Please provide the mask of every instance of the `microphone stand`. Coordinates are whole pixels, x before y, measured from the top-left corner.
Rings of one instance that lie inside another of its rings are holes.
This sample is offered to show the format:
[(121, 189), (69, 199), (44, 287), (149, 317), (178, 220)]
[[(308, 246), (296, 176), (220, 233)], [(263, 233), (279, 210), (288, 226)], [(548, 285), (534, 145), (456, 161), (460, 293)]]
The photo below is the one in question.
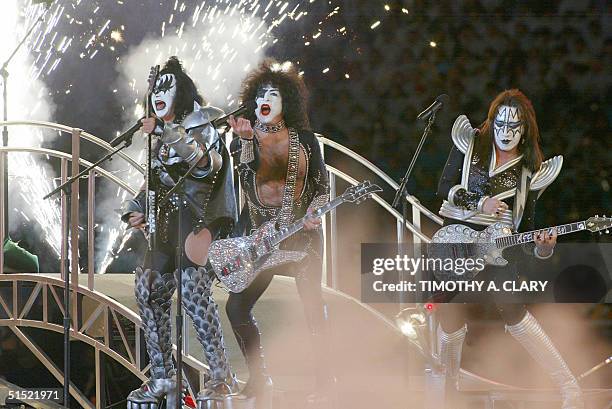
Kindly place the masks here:
[(432, 126), (435, 120), (436, 113), (435, 109), (431, 114), (428, 119), (419, 143), (414, 154), (406, 172), (402, 179), (392, 204), (393, 208), (397, 209), (400, 199), (402, 204), (402, 230), (407, 226), (407, 220), (408, 200), (405, 192), (408, 181), (425, 142), (431, 131)]
[[(70, 257), (67, 256), (64, 260), (64, 316), (63, 320), (64, 338), (64, 387), (63, 391), (64, 397), (64, 406), (69, 407), (70, 399), (69, 391), (70, 373), (70, 331), (71, 325), (70, 302)], [(71, 221), (71, 196), (72, 184), (78, 181), (81, 176), (93, 169), (103, 162), (109, 159), (123, 149), (131, 145), (133, 138), (125, 139), (124, 145), (117, 148), (71, 178), (43, 197), (43, 201), (51, 197), (62, 191), (66, 198), (67, 216), (66, 214), (67, 221), (66, 225), (67, 231), (65, 235), (63, 233), (65, 249), (69, 248), (69, 236)], [(72, 251), (78, 251), (78, 249), (72, 249)]]
[[(395, 209), (401, 199), (402, 203), (402, 213), (403, 229), (407, 224), (407, 207), (408, 201), (405, 193), (407, 182), (413, 170), (414, 166), (427, 138), (431, 132), (432, 126), (435, 120), (436, 110), (434, 110), (429, 117), (421, 138), (407, 170), (401, 182), (394, 199), (392, 206)], [(434, 374), (433, 369), (436, 368), (436, 363), (431, 353), (433, 349), (431, 343), (434, 325), (433, 326), (432, 316), (425, 314), (428, 325), (427, 331), (429, 336), (425, 337), (425, 329), (421, 328), (416, 332), (428, 345), (423, 345), (423, 349), (426, 353), (427, 360), (426, 367), (426, 388), (432, 383), (431, 374)], [(417, 284), (416, 300), (418, 309), (423, 311), (420, 295), (419, 287)], [(421, 278), (420, 270), (415, 277), (415, 281)], [(427, 407), (431, 406), (429, 403)]]
[(408, 180), (412, 172), (415, 165), (417, 159), (422, 149), (427, 138), (431, 132), (431, 128), (435, 120), (436, 111), (434, 111), (429, 117), (421, 138), (407, 170), (404, 176), (401, 181), (398, 189), (394, 198), (392, 205), (393, 208), (397, 208), (400, 200), (404, 197), (403, 204), (403, 219), (404, 227), (406, 224), (406, 210), (407, 212), (406, 202), (407, 200), (404, 194)]
[[(176, 357), (177, 383), (176, 399), (177, 403), (177, 409), (182, 409), (182, 374), (183, 358), (182, 354), (183, 334), (183, 325), (184, 317), (182, 309), (182, 257), (184, 250), (182, 236), (182, 215), (183, 199), (194, 205), (194, 200), (187, 195), (183, 189), (183, 184), (186, 179), (197, 166), (198, 162), (195, 162), (178, 180), (174, 185), (159, 202), (159, 207), (162, 207), (175, 193), (179, 196), (178, 217), (178, 238), (175, 256), (175, 264), (178, 272), (177, 283), (177, 304), (175, 320), (177, 353)], [(204, 156), (208, 154), (212, 148), (220, 142), (225, 145), (220, 135), (211, 143), (204, 153)]]

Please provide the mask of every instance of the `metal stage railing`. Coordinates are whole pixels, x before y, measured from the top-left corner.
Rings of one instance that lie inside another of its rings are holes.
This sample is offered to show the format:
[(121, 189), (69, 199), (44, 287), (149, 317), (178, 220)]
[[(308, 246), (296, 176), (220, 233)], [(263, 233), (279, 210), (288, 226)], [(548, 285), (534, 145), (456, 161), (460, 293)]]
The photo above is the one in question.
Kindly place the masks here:
[[(103, 374), (102, 354), (114, 360), (143, 381), (147, 379), (146, 372), (149, 368), (145, 363), (145, 350), (140, 318), (137, 314), (114, 300), (99, 292), (90, 290), (82, 286), (73, 287), (72, 295), (74, 299), (72, 317), (71, 338), (86, 343), (95, 350), (96, 405), (92, 404), (82, 391), (74, 384), (70, 384), (70, 395), (84, 408), (103, 408)], [(0, 292), (0, 315), (8, 318), (0, 318), (0, 326), (7, 326), (45, 367), (59, 383), (63, 383), (63, 372), (45, 352), (45, 348), (34, 341), (22, 328), (37, 328), (62, 334), (64, 329), (59, 320), (55, 322), (50, 316), (55, 312), (64, 313), (63, 292), (64, 282), (60, 279), (38, 274), (0, 274), (0, 289), (10, 287), (9, 299), (5, 299)], [(207, 366), (188, 355), (183, 358), (187, 367), (200, 373), (200, 384), (204, 383), (204, 375), (207, 371)], [(32, 312), (34, 305), (42, 306), (42, 316)], [(30, 287), (31, 291), (24, 293), (23, 287)], [(119, 334), (119, 341), (113, 336), (114, 332)], [(190, 392), (194, 397), (192, 385), (189, 385)], [(2, 286), (3, 282), (9, 285)]]
[[(96, 177), (102, 177), (130, 194), (136, 194), (133, 188), (110, 172), (103, 169), (98, 169), (87, 174), (87, 225), (85, 230), (87, 246), (87, 281), (81, 285), (78, 252), (72, 251), (71, 270), (71, 300), (73, 323), (71, 336), (95, 348), (96, 394), (100, 394), (101, 354), (105, 354), (126, 368), (139, 378), (144, 379), (148, 367), (143, 367), (144, 351), (141, 340), (141, 324), (138, 315), (95, 289), (95, 241), (94, 218), (96, 206)], [(61, 248), (61, 278), (48, 277), (41, 274), (4, 274), (2, 252), (0, 252), (0, 283), (9, 281), (11, 288), (11, 302), (0, 297), (0, 311), (4, 310), (6, 319), (0, 319), (0, 325), (5, 325), (30, 349), (59, 381), (63, 375), (61, 371), (20, 327), (33, 327), (62, 333), (62, 326), (48, 321), (47, 316), (51, 305), (63, 312), (62, 292), (65, 260), (68, 255), (67, 248)], [(33, 147), (22, 148), (14, 147), (0, 147), (0, 173), (4, 168), (1, 164), (10, 153), (23, 152), (61, 160), (61, 182), (80, 172), (80, 166), (89, 166), (89, 162), (80, 157), (82, 140), (93, 144), (105, 151), (113, 149), (105, 141), (80, 129), (54, 123), (35, 121), (0, 121), (0, 126), (29, 126), (53, 130), (71, 137), (71, 153)], [(421, 230), (424, 218), (437, 225), (442, 225), (442, 219), (421, 204), (417, 198), (411, 195), (406, 196), (411, 217), (404, 225), (402, 215), (381, 196), (374, 194), (373, 199), (391, 218), (389, 223), (394, 224), (398, 243), (406, 242), (406, 230), (412, 236), (411, 241), (416, 246), (429, 242), (430, 238)], [(337, 292), (339, 277), (337, 239), (338, 231), (336, 210), (324, 217), (324, 233), (326, 262), (324, 266), (323, 283)], [(383, 188), (396, 192), (398, 184), (370, 161), (330, 139), (317, 135), (323, 151), (328, 148), (365, 168), (371, 175), (384, 183)], [(78, 248), (80, 230), (78, 225), (79, 189), (72, 189), (72, 209), (66, 209), (66, 199), (61, 196), (62, 234), (62, 244), (69, 228), (72, 249)], [(341, 170), (328, 164), (327, 168), (330, 181), (331, 198), (335, 197), (338, 180), (354, 185), (358, 183), (355, 178)], [(185, 365), (199, 371), (201, 382), (208, 367), (189, 355), (189, 347), (186, 342)], [(73, 384), (70, 389), (71, 395), (84, 407), (95, 407)], [(28, 318), (28, 312), (36, 302), (43, 302), (43, 319)], [(393, 322), (370, 306), (359, 303), (367, 310), (382, 320), (395, 331), (400, 331)], [(137, 161), (121, 151), (118, 156), (138, 172), (144, 174), (144, 170)], [(28, 282), (33, 289), (24, 303), (19, 301), (19, 286)], [(4, 225), (7, 221), (3, 220), (5, 200), (0, 196), (0, 242), (4, 241)], [(92, 335), (90, 330), (97, 320), (103, 320), (103, 334)], [(121, 342), (110, 342), (112, 327), (118, 330)], [(65, 226), (67, 211), (71, 211), (71, 226)], [(104, 399), (96, 399), (97, 408)], [(0, 184), (4, 179), (4, 175), (0, 174)], [(228, 133), (227, 142), (232, 139)], [(5, 191), (0, 187), (0, 194)]]
[[(23, 152), (61, 159), (61, 179), (62, 183), (69, 177), (78, 173), (80, 167), (92, 164), (80, 157), (81, 140), (89, 142), (107, 151), (112, 150), (111, 146), (103, 140), (78, 128), (69, 127), (65, 125), (40, 121), (0, 121), (0, 126), (28, 126), (47, 129), (70, 134), (72, 143), (72, 152), (68, 153), (54, 150), (32, 147), (0, 147), (0, 161), (6, 160), (7, 154), (13, 152)], [(96, 206), (96, 176), (101, 176), (131, 194), (135, 194), (135, 190), (113, 174), (103, 169), (89, 172), (87, 193), (88, 221), (86, 228), (87, 240), (87, 287), (92, 291), (95, 287), (95, 267), (94, 263), (95, 247), (94, 217)], [(423, 242), (429, 242), (429, 238), (420, 230), (423, 215), (441, 226), (442, 219), (422, 205), (416, 197), (407, 194), (406, 198), (411, 208), (412, 221), (406, 220), (405, 228), (412, 234), (412, 241), (417, 245)], [(396, 191), (399, 185), (381, 170), (365, 158), (337, 143), (320, 135), (317, 135), (322, 148), (328, 146), (365, 167), (376, 177), (385, 182), (390, 189)], [(72, 248), (78, 248), (79, 233), (78, 222), (79, 197), (78, 189), (72, 189), (72, 201), (70, 235)], [(374, 200), (395, 219), (397, 238), (400, 243), (405, 242), (405, 235), (402, 226), (402, 215), (380, 196), (374, 195)], [(334, 210), (324, 219), (324, 223), (331, 223), (330, 235), (324, 228), (324, 240), (331, 243), (330, 265), (334, 266), (337, 256), (334, 244), (337, 232), (336, 221), (336, 211)], [(355, 185), (358, 181), (340, 170), (328, 165), (331, 193), (332, 198), (336, 196), (336, 178)], [(122, 151), (117, 155), (126, 161), (130, 167), (143, 174), (145, 169), (134, 159)], [(331, 279), (327, 280), (328, 272), (324, 270), (324, 281), (332, 288), (336, 289), (338, 269), (332, 267)], [(4, 241), (4, 221), (2, 216), (5, 204), (4, 197), (0, 202), (0, 242)], [(79, 269), (73, 269), (72, 277), (75, 287), (79, 282)], [(62, 220), (66, 220), (65, 200), (63, 195), (61, 200), (62, 212)], [(71, 262), (74, 267), (79, 265), (78, 254), (74, 251)], [(62, 264), (68, 252), (62, 248), (61, 259)], [(68, 163), (78, 163), (78, 166), (71, 165), (71, 172), (68, 172)], [(0, 275), (4, 272), (4, 265), (0, 262)], [(226, 137), (231, 141), (231, 134)], [(0, 175), (0, 182), (5, 179)], [(61, 275), (65, 274), (62, 267)]]

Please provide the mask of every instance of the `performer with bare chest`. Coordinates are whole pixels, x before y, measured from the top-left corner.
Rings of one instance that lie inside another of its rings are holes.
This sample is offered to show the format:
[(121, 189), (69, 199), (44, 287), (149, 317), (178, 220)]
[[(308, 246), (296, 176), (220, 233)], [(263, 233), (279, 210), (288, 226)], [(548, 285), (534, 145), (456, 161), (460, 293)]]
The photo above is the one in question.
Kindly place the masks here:
[[(262, 132), (257, 132), (260, 152), (260, 162), (256, 179), (257, 192), (261, 202), (270, 206), (281, 206), (283, 193), (285, 187), (288, 161), (289, 137), (287, 129), (284, 129), (275, 134), (269, 134)], [(306, 156), (302, 148), (300, 150), (300, 157), (298, 160), (298, 172), (294, 197), (297, 200), (303, 189), (306, 175)]]
[[(317, 209), (329, 200), (328, 178), (317, 138), (308, 128), (305, 85), (292, 64), (266, 61), (245, 79), (241, 96), (242, 101), (255, 101), (258, 107), (243, 118), (231, 118), (229, 122), (238, 138), (232, 143), (231, 149), (239, 174), (246, 201), (240, 220), (241, 235), (273, 219), (280, 226), (285, 226)], [(232, 327), (249, 368), (250, 378), (241, 395), (243, 399), (256, 398), (256, 408), (269, 407), (272, 388), (272, 382), (266, 371), (258, 326), (252, 314), (252, 308), (269, 285), (275, 274), (294, 276), (312, 335), (316, 365), (317, 389), (308, 399), (311, 403), (328, 405), (335, 381), (329, 366), (330, 355), (329, 351), (327, 310), (321, 289), (323, 242), (319, 218), (307, 221), (306, 228), (280, 244), (282, 249), (304, 252), (308, 255), (299, 262), (268, 270), (259, 275), (242, 293), (230, 293), (226, 308)]]

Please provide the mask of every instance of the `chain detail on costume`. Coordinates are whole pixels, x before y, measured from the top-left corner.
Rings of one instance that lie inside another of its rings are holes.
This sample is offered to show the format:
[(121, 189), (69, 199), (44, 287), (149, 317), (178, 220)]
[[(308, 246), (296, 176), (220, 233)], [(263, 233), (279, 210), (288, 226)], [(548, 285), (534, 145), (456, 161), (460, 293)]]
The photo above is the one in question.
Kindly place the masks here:
[[(173, 213), (177, 211), (180, 201), (178, 194), (173, 194), (165, 204), (158, 209), (159, 213), (158, 218), (158, 238), (164, 243), (168, 243), (169, 239), (170, 219)], [(161, 197), (165, 196), (170, 189), (162, 185), (160, 185), (158, 193)], [(182, 205), (184, 210), (188, 208), (188, 204), (184, 199)]]
[(294, 218), (293, 206), (299, 168), (299, 154), (300, 146), (298, 134), (296, 130), (292, 128), (288, 128), (289, 134), (289, 153), (288, 158), (287, 173), (282, 201), (282, 205), (278, 217), (278, 222), (280, 226), (286, 226), (292, 222)]
[(254, 139), (246, 139), (240, 138), (241, 146), (240, 163), (248, 163), (252, 162), (255, 158), (254, 145), (256, 143)]
[(285, 121), (283, 120), (279, 121), (278, 123), (272, 124), (265, 124), (261, 123), (258, 119), (255, 121), (254, 128), (256, 129), (266, 133), (275, 133), (280, 131), (286, 127)]

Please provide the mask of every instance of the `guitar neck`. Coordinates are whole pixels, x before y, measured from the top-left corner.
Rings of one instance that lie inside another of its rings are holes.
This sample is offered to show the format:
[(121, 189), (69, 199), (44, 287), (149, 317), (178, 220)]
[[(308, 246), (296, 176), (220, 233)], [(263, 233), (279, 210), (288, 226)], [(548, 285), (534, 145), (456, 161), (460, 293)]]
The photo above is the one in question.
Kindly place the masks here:
[[(278, 232), (278, 233), (271, 237), (271, 241), (274, 246), (301, 230), (304, 226), (305, 221), (307, 220), (308, 216), (304, 216), (304, 217), (285, 227), (281, 227)], [(313, 213), (313, 217), (320, 217), (337, 207), (344, 202), (344, 199), (340, 196), (322, 206)]]
[(586, 230), (586, 221), (581, 221), (572, 223), (526, 232), (514, 234), (509, 236), (502, 237), (495, 239), (495, 241), (498, 247), (503, 248), (510, 247), (535, 241), (536, 234), (547, 232), (551, 235), (552, 230), (556, 228), (558, 236), (573, 233), (579, 231)]

